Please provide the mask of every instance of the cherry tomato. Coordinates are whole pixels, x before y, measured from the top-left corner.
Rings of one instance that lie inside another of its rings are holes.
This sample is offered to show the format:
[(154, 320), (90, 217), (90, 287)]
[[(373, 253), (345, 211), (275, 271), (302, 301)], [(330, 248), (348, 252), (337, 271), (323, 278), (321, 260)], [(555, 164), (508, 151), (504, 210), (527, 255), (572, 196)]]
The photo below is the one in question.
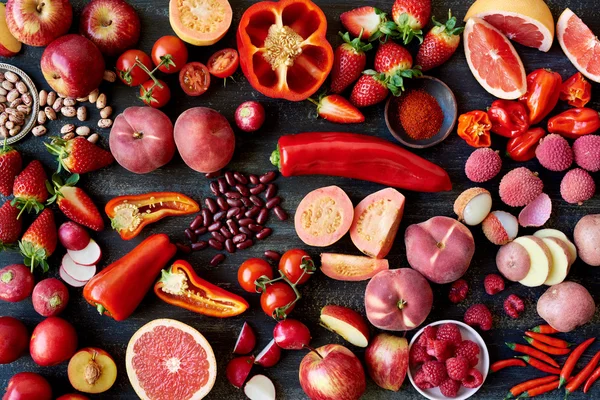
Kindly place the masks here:
[(149, 75), (140, 67), (135, 63), (137, 58), (148, 70), (152, 70), (152, 62), (150, 57), (143, 51), (134, 49), (125, 51), (118, 59), (116, 63), (116, 67), (119, 78), (122, 82), (129, 86), (137, 86), (149, 79)]
[(169, 60), (159, 67), (159, 71), (166, 73), (175, 73), (180, 71), (186, 63), (188, 59), (188, 52), (187, 48), (182, 40), (175, 36), (163, 36), (156, 41), (152, 49), (151, 55), (154, 63), (157, 67), (166, 56)]
[[(292, 249), (283, 254), (279, 262), (279, 269), (293, 284), (304, 284), (310, 277), (312, 273), (316, 270), (313, 262), (310, 256), (304, 251), (300, 249)], [(306, 269), (306, 273), (302, 274)]]
[(216, 77), (221, 78), (226, 78), (231, 76), (237, 69), (239, 65), (239, 56), (237, 50), (230, 48), (225, 49), (215, 52), (209, 59), (207, 64), (209, 72)]
[(267, 276), (269, 280), (273, 279), (273, 270), (267, 261), (259, 258), (250, 258), (242, 263), (238, 270), (238, 281), (241, 287), (248, 292), (252, 293), (261, 292), (262, 290), (256, 287), (255, 281), (262, 276)]
[(155, 82), (151, 79), (143, 83), (140, 88), (140, 99), (146, 104), (154, 108), (160, 108), (164, 106), (169, 101), (171, 96), (169, 88), (165, 82), (158, 80), (162, 87), (155, 85)]
[(184, 66), (182, 70), (179, 73), (179, 82), (181, 87), (186, 94), (190, 96), (199, 96), (206, 92), (206, 91), (210, 85), (210, 75), (207, 68), (204, 64), (197, 62), (190, 62)]
[[(277, 317), (276, 313), (278, 308), (284, 307), (292, 302), (296, 299), (296, 294), (289, 284), (285, 282), (276, 282), (267, 286), (266, 289), (261, 295), (261, 299), (260, 300), (262, 309), (266, 314), (275, 318)], [(285, 315), (289, 315), (292, 311), (295, 305), (291, 305), (285, 312)]]

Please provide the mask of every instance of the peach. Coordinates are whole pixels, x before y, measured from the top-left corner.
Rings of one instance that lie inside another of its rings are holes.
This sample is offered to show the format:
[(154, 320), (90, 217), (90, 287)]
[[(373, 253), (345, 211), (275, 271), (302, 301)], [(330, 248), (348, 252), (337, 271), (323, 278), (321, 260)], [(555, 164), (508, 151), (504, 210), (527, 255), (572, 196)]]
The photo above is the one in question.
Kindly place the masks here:
[(593, 299), (588, 290), (580, 284), (570, 281), (566, 281), (557, 285), (551, 286), (539, 299), (537, 305), (537, 311), (540, 317), (544, 319), (547, 323), (560, 332), (568, 332), (590, 321), (594, 315), (595, 309), (595, 304)]
[(76, 390), (86, 393), (102, 393), (111, 388), (115, 381), (117, 376), (117, 367), (112, 357), (105, 351), (99, 348), (87, 347), (79, 350), (71, 359), (68, 366), (68, 377), (71, 384)]

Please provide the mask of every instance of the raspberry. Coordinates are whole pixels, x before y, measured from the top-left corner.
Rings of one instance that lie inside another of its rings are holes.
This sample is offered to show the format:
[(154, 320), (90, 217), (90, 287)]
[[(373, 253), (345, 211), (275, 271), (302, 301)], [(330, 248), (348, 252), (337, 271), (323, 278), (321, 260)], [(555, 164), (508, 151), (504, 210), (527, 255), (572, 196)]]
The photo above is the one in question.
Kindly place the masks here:
[(417, 340), (416, 344), (417, 344), (423, 347), (427, 347), (428, 341), (428, 339), (435, 339), (436, 337), (437, 332), (437, 328), (433, 326), (427, 326), (424, 330), (420, 337)]
[(455, 357), (462, 357), (466, 358), (469, 362), (470, 366), (473, 367), (477, 365), (479, 360), (478, 361), (478, 356), (480, 353), (480, 349), (478, 345), (474, 342), (470, 340), (463, 340), (457, 347), (455, 353)]
[(454, 380), (461, 381), (467, 377), (470, 366), (469, 360), (467, 358), (460, 356), (446, 359), (446, 364), (447, 372), (449, 377)]
[(444, 361), (452, 356), (454, 351), (454, 344), (444, 340), (428, 339), (427, 354), (434, 357), (439, 361)]
[(461, 382), (452, 379), (448, 379), (443, 382), (442, 383), (439, 388), (441, 393), (446, 397), (450, 398), (454, 398), (458, 396), (458, 390), (459, 392), (461, 386)]
[(427, 382), (431, 383), (434, 387), (439, 386), (442, 382), (448, 378), (445, 365), (443, 362), (437, 361), (430, 361), (423, 364), (421, 370), (424, 374), (423, 379)]
[(494, 295), (504, 290), (505, 286), (504, 281), (500, 275), (494, 274), (490, 274), (485, 277), (484, 283), (485, 290), (488, 295)]
[(492, 315), (489, 309), (483, 304), (475, 304), (468, 309), (465, 313), (464, 318), (464, 322), (471, 326), (479, 327), (481, 330), (486, 331), (492, 329)]
[(440, 326), (439, 327), (436, 335), (436, 339), (440, 340), (444, 340), (449, 342), (455, 345), (457, 345), (462, 341), (462, 337), (459, 329), (457, 325), (451, 323), (447, 323)]
[(414, 377), (415, 384), (421, 389), (430, 389), (434, 387), (435, 386), (426, 380), (425, 372), (421, 366), (417, 371)]
[(480, 371), (474, 368), (473, 368), (468, 372), (468, 376), (462, 381), (462, 385), (466, 387), (467, 388), (476, 388), (482, 385), (483, 383), (483, 377)]
[(415, 343), (411, 348), (409, 357), (410, 359), (410, 364), (413, 366), (421, 364), (425, 362), (430, 361), (433, 359), (427, 352), (426, 348)]
[(524, 311), (525, 306), (523, 300), (515, 294), (510, 294), (504, 302), (504, 309), (507, 315), (514, 319), (519, 318), (521, 313)]
[(468, 286), (467, 282), (463, 279), (459, 279), (453, 283), (451, 287), (448, 295), (449, 299), (452, 303), (459, 303), (464, 300), (467, 296), (468, 290)]

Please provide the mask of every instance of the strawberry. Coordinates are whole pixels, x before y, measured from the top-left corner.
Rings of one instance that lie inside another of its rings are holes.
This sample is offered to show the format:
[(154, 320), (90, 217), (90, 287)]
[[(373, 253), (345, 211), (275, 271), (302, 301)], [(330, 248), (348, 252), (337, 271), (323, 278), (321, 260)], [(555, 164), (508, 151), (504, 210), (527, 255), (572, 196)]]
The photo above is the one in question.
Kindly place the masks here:
[(428, 22), (431, 15), (431, 0), (395, 0), (392, 9), (392, 15), (393, 21), (397, 24), (397, 28), (405, 44), (408, 44), (415, 36), (422, 42), (422, 30)]
[(22, 230), (22, 220), (18, 219), (19, 211), (18, 209), (10, 204), (10, 201), (6, 201), (0, 208), (0, 250), (5, 250), (8, 246), (17, 242)]
[(41, 163), (37, 160), (32, 160), (27, 166), (14, 180), (13, 190), (14, 198), (10, 204), (20, 209), (22, 214), (23, 210), (28, 213), (34, 210), (38, 214), (44, 207), (43, 203), (48, 199), (48, 193), (46, 187), (47, 176)]
[(348, 33), (343, 34), (339, 33), (345, 42), (335, 50), (333, 67), (331, 73), (332, 80), (331, 83), (331, 92), (339, 94), (359, 78), (366, 65), (366, 56), (365, 52), (372, 48), (371, 44), (365, 44), (358, 38), (351, 40)]
[(388, 86), (394, 95), (399, 96), (403, 89), (403, 79), (417, 77), (423, 75), (418, 66), (413, 69), (413, 60), (409, 51), (402, 46), (392, 41), (389, 41), (380, 45), (376, 53), (374, 65), (376, 71), (384, 74), (387, 78)]
[(6, 138), (3, 147), (0, 151), (0, 193), (4, 196), (10, 196), (13, 191), (13, 187), (15, 178), (22, 168), (22, 158), (19, 152), (6, 144)]
[(331, 122), (344, 124), (364, 122), (365, 119), (363, 114), (358, 109), (342, 96), (336, 94), (321, 97), (318, 102), (309, 98), (310, 101), (317, 105), (317, 113), (323, 118)]
[(70, 140), (65, 140), (58, 138), (52, 139), (51, 144), (45, 143), (49, 152), (57, 156), (59, 163), (58, 172), (63, 168), (69, 172), (78, 174), (90, 172), (102, 168), (111, 164), (115, 160), (110, 152), (102, 149), (89, 141), (83, 137), (77, 137)]
[(378, 9), (370, 6), (364, 6), (342, 13), (340, 16), (341, 23), (352, 36), (370, 41), (376, 40), (383, 36), (386, 37), (398, 37), (399, 35), (394, 22), (387, 20), (385, 13)]
[(427, 71), (443, 64), (450, 59), (458, 47), (460, 42), (460, 35), (463, 31), (465, 27), (456, 27), (456, 18), (452, 16), (449, 10), (449, 20), (444, 24), (437, 22), (434, 18), (432, 19), (435, 25), (426, 35), (418, 51), (416, 58), (417, 64), (421, 66), (422, 71)]
[(383, 101), (387, 98), (389, 92), (388, 87), (387, 80), (384, 74), (380, 74), (372, 70), (363, 71), (363, 75), (359, 79), (353, 88), (350, 99), (352, 104), (359, 108), (374, 105)]
[(104, 228), (104, 223), (101, 215), (98, 209), (89, 196), (81, 189), (74, 186), (80, 178), (78, 174), (71, 175), (64, 184), (58, 174), (54, 174), (52, 178), (52, 185), (48, 182), (48, 190), (53, 196), (48, 201), (48, 205), (56, 201), (60, 210), (70, 219), (75, 222), (96, 231), (102, 231)]
[(20, 249), (24, 259), (24, 264), (33, 270), (36, 266), (41, 266), (44, 272), (48, 271), (49, 266), (46, 260), (55, 251), (57, 244), (57, 230), (52, 209), (46, 208), (31, 225), (24, 234), (19, 244)]

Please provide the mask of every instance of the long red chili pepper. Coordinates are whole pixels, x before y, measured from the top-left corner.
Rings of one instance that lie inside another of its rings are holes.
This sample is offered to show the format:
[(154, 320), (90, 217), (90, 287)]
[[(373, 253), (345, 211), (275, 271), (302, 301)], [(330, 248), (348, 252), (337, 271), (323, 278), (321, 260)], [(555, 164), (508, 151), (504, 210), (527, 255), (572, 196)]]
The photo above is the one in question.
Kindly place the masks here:
[(589, 338), (576, 347), (566, 361), (560, 373), (560, 382), (559, 387), (565, 384), (571, 375), (572, 372), (575, 367), (577, 362), (585, 350), (594, 342), (595, 338)]
[(535, 333), (550, 334), (555, 334), (560, 332), (552, 327), (552, 326), (546, 324), (544, 325), (539, 325), (531, 329), (530, 330), (530, 331)]
[(569, 382), (565, 388), (566, 389), (566, 393), (565, 397), (577, 390), (580, 386), (582, 384), (588, 379), (594, 370), (600, 360), (600, 351), (598, 351), (586, 366), (574, 377), (572, 381)]
[(562, 348), (566, 348), (570, 347), (570, 343), (560, 339), (548, 336), (543, 334), (527, 331), (526, 330), (525, 335), (527, 336), (552, 346)]
[(491, 365), (490, 370), (492, 372), (496, 372), (502, 369), (513, 366), (524, 367), (526, 367), (527, 364), (522, 360), (516, 359), (512, 359), (500, 360)]
[(548, 354), (557, 355), (564, 355), (569, 354), (571, 350), (567, 348), (562, 348), (554, 347), (529, 337), (523, 337), (529, 344), (538, 349)]
[(546, 372), (552, 374), (558, 375), (562, 372), (559, 368), (553, 367), (531, 356), (517, 356), (514, 358), (518, 358), (522, 359), (530, 365), (541, 371)]
[(529, 398), (538, 396), (557, 389), (559, 384), (559, 380), (557, 380), (550, 383), (544, 384), (526, 391), (519, 396), (519, 398)]
[(558, 368), (560, 367), (558, 363), (546, 354), (534, 348), (516, 343), (508, 343), (507, 341), (506, 345), (511, 349), (518, 352), (532, 356), (541, 360), (548, 364)]
[(317, 175), (339, 176), (375, 182), (394, 187), (423, 192), (451, 191), (452, 186), (449, 176), (444, 169), (388, 141), (367, 135), (337, 132), (312, 132), (280, 137), (277, 148), (271, 156), (271, 162), (278, 167), (284, 176)]
[(552, 375), (547, 377), (538, 378), (526, 381), (514, 386), (510, 389), (508, 394), (506, 395), (504, 399), (507, 400), (512, 398), (518, 396), (526, 391), (545, 384), (556, 381), (556, 376)]
[(600, 378), (600, 366), (593, 371), (593, 372), (587, 380), (584, 386), (583, 391), (585, 393), (587, 393), (590, 388), (593, 384), (597, 380)]

